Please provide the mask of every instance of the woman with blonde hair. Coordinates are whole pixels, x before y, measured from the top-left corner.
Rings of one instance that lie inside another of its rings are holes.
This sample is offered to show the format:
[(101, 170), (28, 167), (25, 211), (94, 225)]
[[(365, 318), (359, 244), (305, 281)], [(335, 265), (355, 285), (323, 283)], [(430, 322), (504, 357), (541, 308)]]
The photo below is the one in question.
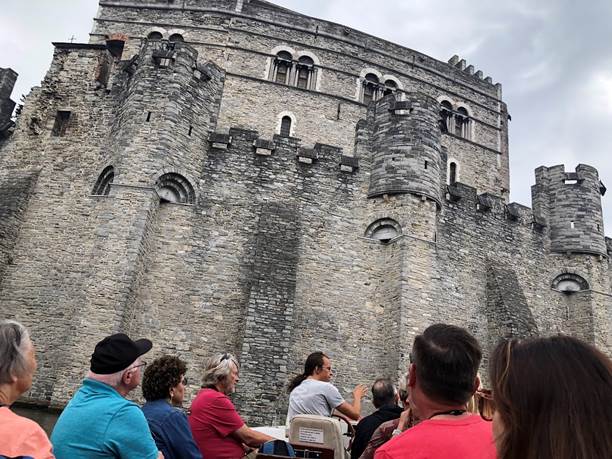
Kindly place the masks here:
[(0, 322), (0, 456), (7, 457), (30, 457), (38, 459), (50, 459), (54, 458), (50, 441), (41, 427), (33, 421), (13, 413), (9, 407), (24, 393), (30, 389), (37, 366), (34, 347), (26, 328), (18, 322), (8, 320)]
[(490, 359), (490, 375), (496, 412), (493, 416), (493, 428), (499, 459), (609, 459), (612, 452), (612, 363), (609, 358), (593, 346), (568, 336), (503, 341), (497, 346)]

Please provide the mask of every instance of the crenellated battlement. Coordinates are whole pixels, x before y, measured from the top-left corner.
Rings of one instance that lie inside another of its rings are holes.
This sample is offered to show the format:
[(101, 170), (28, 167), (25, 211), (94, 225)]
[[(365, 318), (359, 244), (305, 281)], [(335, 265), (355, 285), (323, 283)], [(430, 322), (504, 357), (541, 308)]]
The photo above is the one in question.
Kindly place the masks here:
[(494, 83), (490, 76), (485, 77), (483, 71), (475, 69), (474, 65), (468, 65), (465, 59), (460, 58), (458, 55), (453, 55), (448, 61), (449, 65), (465, 73), (478, 79), (478, 80), (482, 80), (496, 87), (498, 94), (498, 96), (501, 100), (502, 94), (502, 87), (501, 83)]
[(359, 158), (345, 155), (341, 147), (329, 145), (323, 143), (305, 144), (297, 138), (274, 135), (272, 139), (262, 137), (258, 131), (235, 127), (231, 127), (228, 132), (213, 132), (208, 137), (208, 142), (211, 148), (210, 154), (214, 155), (216, 151), (227, 150), (229, 154), (236, 150), (243, 154), (243, 144), (252, 145), (249, 151), (258, 156), (274, 156), (282, 150), (285, 157), (288, 153), (294, 157), (296, 162), (309, 167), (317, 168), (320, 163), (327, 169), (350, 174), (357, 172), (359, 168)]
[(454, 184), (447, 186), (446, 200), (449, 201), (447, 205), (458, 206), (467, 214), (485, 214), (491, 218), (496, 219), (512, 225), (519, 225), (526, 228), (529, 228), (540, 231), (541, 227), (535, 220), (532, 209), (516, 202), (506, 203), (504, 197), (487, 193), (481, 193), (480, 195), (474, 187), (456, 181)]

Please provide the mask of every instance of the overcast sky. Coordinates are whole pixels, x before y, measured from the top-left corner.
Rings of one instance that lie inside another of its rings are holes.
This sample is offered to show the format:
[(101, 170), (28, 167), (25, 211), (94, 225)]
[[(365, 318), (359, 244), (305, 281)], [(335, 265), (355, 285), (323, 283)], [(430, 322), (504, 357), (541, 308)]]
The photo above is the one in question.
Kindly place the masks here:
[[(534, 182), (533, 170), (541, 165), (565, 164), (567, 172), (580, 163), (590, 164), (599, 170), (601, 180), (611, 189), (604, 198), (606, 234), (612, 235), (612, 162), (609, 158), (612, 146), (612, 0), (508, 0), (502, 3), (486, 0), (312, 0), (273, 0), (278, 4), (306, 14), (340, 23), (419, 51), (445, 62), (455, 53), (503, 85), (503, 98), (511, 112), (510, 133), (511, 200), (531, 206), (530, 187)], [(12, 97), (16, 100), (32, 86), (40, 83), (52, 57), (51, 41), (67, 41), (74, 36), (76, 41), (87, 42), (98, 0), (0, 0), (0, 67), (11, 67), (21, 75)]]

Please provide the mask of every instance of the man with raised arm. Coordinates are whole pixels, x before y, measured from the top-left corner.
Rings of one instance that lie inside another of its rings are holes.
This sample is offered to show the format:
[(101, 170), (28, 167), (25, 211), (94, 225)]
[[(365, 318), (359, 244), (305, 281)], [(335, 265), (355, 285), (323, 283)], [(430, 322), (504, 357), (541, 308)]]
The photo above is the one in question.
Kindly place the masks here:
[(140, 358), (152, 348), (152, 342), (147, 339), (131, 340), (127, 335), (120, 333), (106, 337), (97, 344), (91, 358), (90, 371), (80, 387), (61, 414), (54, 428), (51, 438), (56, 459), (94, 459), (118, 458), (163, 459), (163, 455), (158, 450), (150, 432), (148, 425), (140, 406), (124, 398), (141, 383), (142, 368), (147, 364)]
[(331, 416), (335, 410), (352, 420), (358, 420), (361, 412), (361, 401), (367, 390), (366, 386), (362, 384), (357, 385), (353, 391), (353, 402), (346, 402), (336, 387), (330, 382), (333, 374), (330, 358), (322, 352), (314, 352), (307, 357), (304, 367), (304, 372), (296, 377), (291, 381), (288, 389), (290, 393), (289, 400), (289, 407), (287, 417), (287, 424), (289, 424), (292, 418), (299, 414), (310, 414), (326, 416)]
[(493, 439), (491, 423), (467, 411), (467, 403), (479, 386), (478, 369), (482, 356), (480, 347), (476, 339), (464, 329), (452, 325), (436, 324), (429, 327), (420, 335), (416, 336), (413, 345), (408, 380), (410, 404), (417, 418), (421, 420), (419, 424), (402, 432), (396, 432), (396, 436), (377, 450), (374, 459), (496, 459), (496, 451)]

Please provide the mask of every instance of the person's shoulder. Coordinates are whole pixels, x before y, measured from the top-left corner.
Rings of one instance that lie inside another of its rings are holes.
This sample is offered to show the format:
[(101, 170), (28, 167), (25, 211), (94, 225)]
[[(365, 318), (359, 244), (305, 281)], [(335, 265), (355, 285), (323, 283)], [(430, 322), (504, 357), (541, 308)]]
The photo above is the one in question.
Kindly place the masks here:
[(22, 433), (26, 434), (33, 433), (42, 433), (46, 436), (43, 429), (39, 424), (32, 420), (23, 416), (18, 415), (9, 409), (7, 409), (9, 414), (7, 416), (10, 420), (12, 430)]
[(187, 420), (187, 416), (185, 412), (181, 409), (177, 407), (170, 407), (170, 410), (168, 414), (168, 417), (174, 420)]

